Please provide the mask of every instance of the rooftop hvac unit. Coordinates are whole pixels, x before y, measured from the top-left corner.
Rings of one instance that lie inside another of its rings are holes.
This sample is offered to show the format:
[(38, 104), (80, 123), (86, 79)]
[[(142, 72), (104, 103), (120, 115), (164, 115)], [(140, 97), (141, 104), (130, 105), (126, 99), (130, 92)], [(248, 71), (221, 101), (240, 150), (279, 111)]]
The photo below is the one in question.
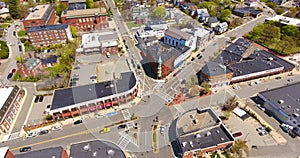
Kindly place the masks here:
[(279, 100), (278, 101), (279, 104), (283, 104), (284, 102), (285, 101), (281, 99)]
[(107, 151), (107, 154), (111, 156), (114, 155), (115, 151), (111, 149)]
[(210, 136), (211, 134), (211, 132), (209, 130), (206, 134), (206, 136)]
[(193, 142), (191, 140), (189, 143), (192, 148), (193, 146)]
[(182, 146), (185, 147), (187, 143), (188, 142), (182, 142)]
[(196, 138), (200, 138), (202, 136), (200, 134), (196, 134)]
[(90, 144), (88, 144), (84, 146), (83, 149), (83, 150), (87, 151), (90, 150)]

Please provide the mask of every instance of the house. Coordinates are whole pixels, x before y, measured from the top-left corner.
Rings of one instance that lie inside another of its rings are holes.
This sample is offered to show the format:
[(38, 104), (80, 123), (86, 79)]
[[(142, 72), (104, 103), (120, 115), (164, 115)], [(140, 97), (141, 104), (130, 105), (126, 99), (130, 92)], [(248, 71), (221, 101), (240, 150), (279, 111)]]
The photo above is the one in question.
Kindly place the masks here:
[(180, 7), (183, 2), (184, 4), (184, 0), (172, 0), (172, 2), (174, 5), (179, 7), (179, 5)]
[(149, 11), (148, 8), (143, 7), (139, 5), (135, 6), (132, 6), (130, 9), (131, 14), (132, 18), (132, 19), (136, 19), (136, 17), (142, 14), (147, 15), (149, 15)]
[[(11, 131), (11, 126), (17, 114), (19, 109), (21, 106), (22, 100), (25, 94), (25, 91), (19, 87), (17, 86), (8, 86), (4, 87), (1, 87), (0, 90), (0, 110), (1, 108), (0, 115), (0, 134), (6, 134)], [(2, 154), (11, 155), (7, 148), (0, 148), (0, 155)]]
[(65, 24), (76, 27), (78, 31), (79, 30), (82, 31), (99, 30), (107, 28), (109, 24), (108, 23), (108, 17), (106, 13), (106, 9), (104, 8), (92, 8), (92, 9), (72, 10), (66, 10), (62, 13), (61, 18), (62, 23)]
[(8, 146), (4, 147), (0, 147), (0, 158), (14, 158), (14, 154), (10, 151)]
[(91, 158), (95, 157), (102, 158), (127, 158), (122, 150), (122, 149), (113, 143), (107, 141), (101, 140), (93, 140), (91, 141), (84, 142), (73, 144), (71, 145), (70, 152), (70, 158)]
[(219, 24), (219, 20), (215, 17), (211, 17), (207, 18), (206, 22), (205, 22), (207, 26), (211, 27), (209, 28), (214, 28), (215, 27)]
[(21, 78), (25, 78), (27, 77), (34, 76), (39, 73), (40, 73), (42, 68), (41, 64), (41, 60), (37, 58), (29, 58), (24, 64), (20, 63), (17, 63), (18, 71), (19, 74)]
[(257, 4), (257, 0), (248, 0), (244, 3), (250, 7), (254, 7), (257, 6), (258, 2)]
[(15, 158), (40, 158), (44, 157), (58, 158), (69, 158), (68, 153), (60, 146), (58, 147), (51, 147), (43, 149), (31, 151), (24, 153), (15, 155)]
[(145, 24), (147, 21), (148, 16), (147, 13), (142, 13), (136, 17), (135, 22), (137, 24)]
[(193, 18), (197, 19), (197, 17), (199, 22), (203, 22), (210, 17), (208, 10), (205, 8), (203, 9), (197, 9), (192, 16)]
[(214, 26), (214, 30), (217, 34), (221, 34), (225, 32), (226, 30), (227, 32), (228, 26), (227, 22), (222, 22), (224, 23), (219, 23), (215, 28)]
[(0, 2), (0, 18), (5, 18), (9, 16), (10, 16), (9, 9), (8, 10), (8, 5), (4, 2)]
[(43, 5), (38, 5), (31, 10), (31, 11), (24, 20), (23, 23), (24, 27), (26, 31), (31, 27), (37, 26), (52, 25), (56, 23), (56, 14), (52, 4), (47, 4)]
[(242, 17), (251, 16), (255, 18), (259, 17), (258, 16), (262, 15), (263, 12), (252, 7), (242, 7), (244, 8), (239, 8), (234, 10), (233, 13), (235, 15)]
[(165, 1), (163, 0), (156, 0), (156, 6), (163, 6), (164, 8), (165, 4)]
[(230, 148), (234, 143), (234, 138), (228, 129), (227, 129), (218, 116), (211, 108), (207, 108), (205, 109), (193, 109), (186, 112), (181, 115), (176, 121), (176, 140), (174, 143), (174, 151), (175, 156), (185, 158), (200, 157), (207, 153), (215, 153), (215, 152)]
[(31, 43), (35, 46), (44, 46), (54, 44), (67, 43), (68, 40), (71, 41), (73, 40), (70, 29), (69, 25), (65, 24), (60, 24), (56, 25), (44, 25), (31, 27), (26, 31), (29, 39)]
[(169, 19), (174, 19), (175, 17), (175, 9), (173, 8), (166, 8), (166, 18)]
[(41, 65), (43, 69), (45, 68), (52, 67), (58, 63), (59, 61), (57, 56), (55, 55), (48, 58), (44, 59), (42, 59), (42, 64)]
[(77, 49), (77, 52), (85, 54), (96, 53), (100, 53), (104, 55), (108, 53), (113, 54), (117, 54), (118, 52), (118, 37), (116, 32), (112, 31), (104, 31), (106, 32), (91, 33), (82, 35), (82, 41), (81, 45), (79, 49)]
[(214, 31), (206, 29), (207, 28), (202, 28), (198, 27), (200, 28), (194, 28), (190, 29), (186, 28), (182, 29), (181, 31), (187, 32), (191, 34), (196, 37), (196, 48), (199, 50), (203, 49), (214, 36)]
[(271, 2), (275, 2), (277, 5), (281, 5), (287, 2), (287, 0), (271, 0)]
[(178, 29), (174, 28), (169, 28), (169, 29), (165, 31), (165, 35), (163, 40), (165, 44), (167, 44), (171, 46), (176, 47), (179, 45), (184, 45), (192, 48), (193, 50), (195, 47), (193, 39), (194, 39), (193, 35), (190, 34), (182, 31)]

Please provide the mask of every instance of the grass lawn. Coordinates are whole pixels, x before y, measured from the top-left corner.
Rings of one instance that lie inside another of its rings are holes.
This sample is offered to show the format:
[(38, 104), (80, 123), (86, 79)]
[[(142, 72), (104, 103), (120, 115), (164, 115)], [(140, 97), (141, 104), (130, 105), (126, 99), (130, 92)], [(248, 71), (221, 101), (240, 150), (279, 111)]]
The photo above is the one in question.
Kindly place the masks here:
[(5, 29), (11, 24), (1, 24), (0, 27), (4, 29)]
[(127, 22), (127, 24), (128, 28), (139, 27), (142, 25), (140, 24), (136, 24), (133, 22)]

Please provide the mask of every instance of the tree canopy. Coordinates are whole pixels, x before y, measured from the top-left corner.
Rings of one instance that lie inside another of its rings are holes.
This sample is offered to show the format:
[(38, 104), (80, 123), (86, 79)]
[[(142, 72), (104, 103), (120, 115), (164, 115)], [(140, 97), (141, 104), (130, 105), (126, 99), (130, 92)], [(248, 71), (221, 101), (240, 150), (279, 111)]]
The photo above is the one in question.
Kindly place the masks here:
[(210, 16), (215, 17), (216, 17), (217, 13), (216, 7), (216, 3), (212, 1), (207, 2), (209, 1), (206, 1), (202, 2), (199, 6), (199, 8), (207, 8), (208, 12), (209, 12)]
[(297, 27), (293, 25), (285, 25), (287, 26), (283, 26), (281, 30), (281, 33), (286, 34), (286, 35), (296, 37), (300, 32), (298, 28), (299, 27)]
[(232, 12), (228, 9), (225, 9), (221, 11), (220, 16), (220, 20), (223, 22), (227, 21), (230, 16), (231, 16)]
[(163, 19), (166, 15), (166, 11), (165, 7), (161, 6), (157, 6), (159, 7), (155, 7), (151, 12), (150, 15), (158, 19)]
[(92, 0), (86, 0), (86, 7), (87, 9), (92, 8), (94, 8), (94, 1)]
[(9, 11), (12, 18), (16, 19), (19, 18), (18, 9), (19, 0), (9, 0), (8, 3), (9, 7)]

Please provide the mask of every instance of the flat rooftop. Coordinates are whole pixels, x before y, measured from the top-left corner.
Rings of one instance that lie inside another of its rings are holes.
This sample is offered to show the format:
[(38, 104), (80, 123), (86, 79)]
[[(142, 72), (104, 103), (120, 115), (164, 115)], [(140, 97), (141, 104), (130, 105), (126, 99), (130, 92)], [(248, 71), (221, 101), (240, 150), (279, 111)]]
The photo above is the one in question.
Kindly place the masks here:
[(68, 25), (66, 24), (58, 24), (56, 25), (47, 25), (41, 26), (43, 25), (38, 26), (30, 27), (27, 32), (27, 33), (32, 32), (46, 31), (55, 30), (67, 29), (68, 27)]
[(125, 92), (133, 88), (137, 81), (135, 76), (133, 72), (131, 71), (129, 72), (125, 72), (121, 73), (120, 77), (115, 80), (86, 85), (75, 87), (61, 89), (55, 90), (52, 102), (52, 105), (50, 109), (51, 110), (57, 109), (84, 102), (97, 99), (100, 98), (113, 95), (119, 93)]
[[(81, 48), (85, 48), (85, 49), (90, 48), (101, 47), (106, 47), (110, 45), (116, 46), (118, 44), (117, 39), (118, 41), (118, 36), (116, 32), (114, 31), (106, 31), (108, 32), (91, 33), (82, 35), (82, 39)], [(106, 43), (109, 42), (108, 44)]]
[(188, 151), (199, 150), (216, 146), (219, 144), (225, 143), (230, 141), (234, 141), (234, 139), (228, 131), (224, 126), (223, 124), (218, 125), (220, 126), (212, 127), (212, 128), (188, 135), (184, 136), (178, 138), (178, 147), (179, 145), (183, 153), (187, 152)]
[(72, 144), (70, 150), (70, 157), (75, 158), (90, 158), (94, 157), (101, 158), (126, 158), (126, 157), (122, 150), (116, 145), (110, 142), (99, 140), (93, 140), (95, 141), (81, 142), (83, 143)]
[(179, 118), (178, 119), (176, 123), (176, 127), (178, 135), (183, 135), (192, 132), (208, 128), (208, 127), (212, 127), (219, 124), (220, 122), (220, 120), (216, 114), (209, 108), (205, 109), (196, 109), (188, 111), (185, 113)]
[(47, 4), (43, 5), (38, 5), (34, 8), (33, 8), (31, 12), (30, 11), (28, 15), (25, 19), (25, 20), (29, 20), (42, 19), (42, 18), (49, 7), (53, 7), (51, 6), (53, 5)]
[(72, 10), (67, 10), (63, 11), (61, 17), (71, 18), (82, 17), (93, 17), (97, 14), (102, 15), (106, 15), (106, 9), (104, 8), (93, 8), (91, 9)]
[(0, 88), (0, 97), (1, 95), (0, 100), (0, 110), (4, 104), (7, 100), (12, 91), (13, 91), (14, 87), (7, 87), (9, 88), (3, 87), (5, 88)]
[(63, 154), (64, 149), (60, 146), (58, 147), (52, 147), (39, 150), (32, 151), (21, 154), (15, 155), (15, 158), (43, 158), (41, 157), (48, 158), (61, 158)]
[(300, 20), (295, 18), (292, 18), (280, 15), (276, 15), (276, 16), (269, 18), (265, 19), (268, 21), (272, 20), (275, 21), (279, 22), (283, 24), (289, 25), (293, 25), (297, 27), (300, 27)]
[(279, 111), (283, 111), (293, 119), (295, 119), (300, 125), (300, 116), (296, 117), (295, 114), (298, 115), (296, 114), (300, 115), (300, 83), (298, 82), (299, 83), (292, 84), (287, 86), (281, 87), (266, 91), (262, 92), (260, 92), (260, 96), (261, 95), (268, 100), (275, 106), (274, 108)]

